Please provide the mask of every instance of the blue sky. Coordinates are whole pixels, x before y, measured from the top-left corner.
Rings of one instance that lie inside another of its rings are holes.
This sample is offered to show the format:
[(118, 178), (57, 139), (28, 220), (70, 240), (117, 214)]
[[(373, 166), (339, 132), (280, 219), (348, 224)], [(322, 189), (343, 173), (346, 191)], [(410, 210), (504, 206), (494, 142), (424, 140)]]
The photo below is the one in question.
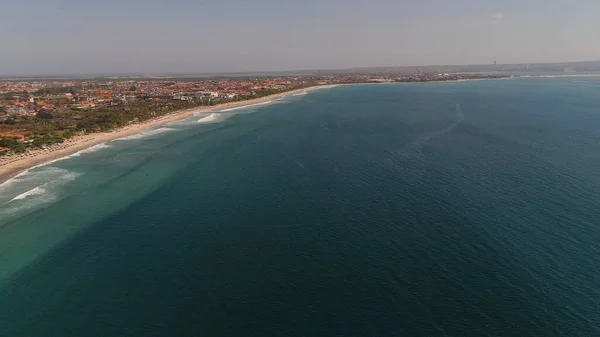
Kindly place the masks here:
[(232, 0), (228, 1), (156, 0), (3, 0), (0, 9), (0, 74), (116, 73), (123, 72), (203, 72), (246, 71), (444, 64), (502, 63), (600, 60), (600, 45), (598, 41), (600, 0), (369, 0), (293, 0)]

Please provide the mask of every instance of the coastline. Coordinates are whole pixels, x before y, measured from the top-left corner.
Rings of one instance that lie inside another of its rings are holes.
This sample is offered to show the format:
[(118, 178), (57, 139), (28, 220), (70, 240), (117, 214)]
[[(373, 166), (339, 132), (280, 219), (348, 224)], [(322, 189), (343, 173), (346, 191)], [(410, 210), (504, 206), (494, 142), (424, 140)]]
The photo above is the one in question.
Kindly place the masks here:
[[(13, 178), (17, 175), (32, 168), (50, 163), (101, 144), (140, 133), (156, 127), (188, 118), (199, 112), (218, 112), (223, 109), (240, 108), (246, 106), (270, 101), (303, 92), (349, 85), (386, 84), (405, 84), (402, 82), (394, 83), (356, 83), (321, 85), (302, 88), (244, 101), (230, 102), (212, 106), (204, 106), (177, 111), (160, 117), (107, 132), (89, 134), (72, 138), (54, 148), (45, 150), (37, 149), (15, 158), (7, 159), (0, 159), (0, 185)], [(498, 78), (464, 79), (458, 80), (423, 82), (426, 83), (446, 83), (487, 80), (505, 80), (523, 78), (546, 78), (569, 77), (600, 77), (600, 74), (559, 74), (555, 75), (525, 75), (512, 77)]]
[(20, 173), (35, 167), (49, 163), (101, 144), (143, 132), (158, 126), (174, 122), (191, 117), (198, 112), (217, 112), (222, 109), (239, 108), (249, 105), (266, 102), (303, 92), (319, 89), (331, 88), (338, 85), (320, 85), (288, 91), (258, 98), (242, 101), (225, 103), (213, 106), (204, 106), (177, 111), (163, 116), (140, 123), (134, 124), (107, 132), (89, 134), (82, 136), (78, 136), (66, 141), (55, 149), (41, 150), (35, 150), (19, 157), (0, 161), (0, 185), (13, 178)]

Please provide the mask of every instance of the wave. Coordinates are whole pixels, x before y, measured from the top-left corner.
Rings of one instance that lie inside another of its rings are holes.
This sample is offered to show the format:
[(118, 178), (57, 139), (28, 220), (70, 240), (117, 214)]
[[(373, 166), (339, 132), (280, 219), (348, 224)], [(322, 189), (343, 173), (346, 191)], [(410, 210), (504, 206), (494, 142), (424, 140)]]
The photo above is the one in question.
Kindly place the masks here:
[[(71, 158), (71, 157), (75, 155), (70, 155), (62, 157), (56, 159), (45, 162), (31, 167), (21, 172), (10, 179), (5, 181), (0, 184), (0, 191), (1, 191), (11, 186), (24, 180), (23, 178), (27, 177), (31, 172), (33, 170), (50, 165), (51, 164)], [(56, 168), (60, 171), (61, 169)]]
[(271, 100), (269, 101), (252, 104), (237, 107), (221, 110), (219, 111), (222, 112), (227, 112), (239, 110), (253, 107), (258, 106), (260, 106), (272, 103), (273, 101)]
[(105, 143), (102, 143), (91, 147), (77, 152), (67, 157), (77, 157), (83, 154), (85, 154), (95, 152), (99, 150), (107, 148), (111, 148), (112, 146)]
[(292, 97), (301, 96), (307, 95), (309, 93), (306, 91), (302, 91), (304, 92), (297, 93), (292, 95)]
[(173, 131), (177, 130), (173, 128), (157, 128), (159, 129), (155, 129), (148, 131), (144, 132), (121, 138), (117, 139), (120, 140), (136, 140), (156, 135), (172, 131)]
[(27, 170), (18, 174), (12, 178), (7, 180), (0, 184), (0, 191), (1, 191), (13, 185), (14, 184), (19, 182), (22, 181), (22, 177), (26, 175), (27, 174), (29, 170)]
[(41, 187), (37, 187), (35, 188), (30, 190), (21, 194), (20, 194), (9, 201), (10, 202), (12, 202), (16, 200), (21, 200), (25, 199), (30, 196), (39, 195), (40, 195), (46, 192), (47, 191), (43, 188)]
[[(66, 170), (55, 168), (57, 169), (43, 171), (36, 174), (36, 177), (32, 177), (29, 179), (22, 181), (28, 182), (38, 180), (52, 179), (40, 185), (19, 194), (8, 201), (7, 204), (37, 196), (45, 195), (45, 197), (37, 201), (46, 202), (53, 201), (57, 195), (48, 192), (49, 189), (55, 189), (63, 185), (76, 179), (80, 174)], [(55, 178), (51, 176), (58, 174)]]
[(197, 123), (207, 124), (210, 123), (214, 123), (223, 120), (221, 116), (218, 115), (220, 114), (215, 113), (211, 113), (211, 114), (202, 118), (197, 121)]
[(91, 153), (103, 149), (113, 147), (105, 143), (102, 143), (91, 147), (77, 152), (76, 153), (48, 161), (31, 167), (23, 171), (16, 175), (12, 178), (0, 183), (0, 191), (1, 191), (17, 183), (22, 182), (23, 178), (30, 174), (31, 171), (36, 169), (50, 165), (57, 162), (69, 159), (69, 158), (78, 157), (83, 154)]

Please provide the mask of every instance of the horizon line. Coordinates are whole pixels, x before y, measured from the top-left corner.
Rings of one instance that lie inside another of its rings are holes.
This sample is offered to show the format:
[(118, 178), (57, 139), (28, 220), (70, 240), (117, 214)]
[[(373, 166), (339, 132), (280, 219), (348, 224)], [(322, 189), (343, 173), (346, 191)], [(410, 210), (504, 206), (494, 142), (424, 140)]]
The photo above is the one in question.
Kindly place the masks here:
[[(586, 60), (584, 61), (533, 62), (511, 63), (500, 63), (450, 64), (415, 65), (401, 66), (359, 66), (347, 68), (326, 68), (304, 69), (278, 70), (259, 70), (237, 71), (224, 71), (206, 72), (184, 71), (165, 72), (163, 71), (141, 72), (95, 72), (53, 73), (29, 75), (17, 74), (0, 74), (0, 80), (13, 79), (32, 79), (73, 78), (108, 77), (126, 77), (130, 76), (135, 77), (146, 76), (169, 77), (173, 77), (173, 75), (186, 76), (214, 76), (241, 75), (264, 74), (309, 73), (350, 71), (375, 69), (411, 69), (445, 67), (490, 67), (513, 66), (538, 65), (563, 65), (593, 63), (600, 63), (600, 60)], [(302, 74), (305, 76), (310, 74)]]

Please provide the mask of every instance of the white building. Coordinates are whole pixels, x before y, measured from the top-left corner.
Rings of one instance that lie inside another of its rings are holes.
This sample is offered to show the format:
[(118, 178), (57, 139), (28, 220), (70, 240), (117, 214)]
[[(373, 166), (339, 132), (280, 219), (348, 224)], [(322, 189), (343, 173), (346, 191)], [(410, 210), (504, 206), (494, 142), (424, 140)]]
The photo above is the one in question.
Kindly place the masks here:
[(216, 98), (219, 97), (219, 93), (218, 92), (204, 91), (198, 91), (200, 92), (196, 92), (196, 96), (197, 95), (204, 97)]

